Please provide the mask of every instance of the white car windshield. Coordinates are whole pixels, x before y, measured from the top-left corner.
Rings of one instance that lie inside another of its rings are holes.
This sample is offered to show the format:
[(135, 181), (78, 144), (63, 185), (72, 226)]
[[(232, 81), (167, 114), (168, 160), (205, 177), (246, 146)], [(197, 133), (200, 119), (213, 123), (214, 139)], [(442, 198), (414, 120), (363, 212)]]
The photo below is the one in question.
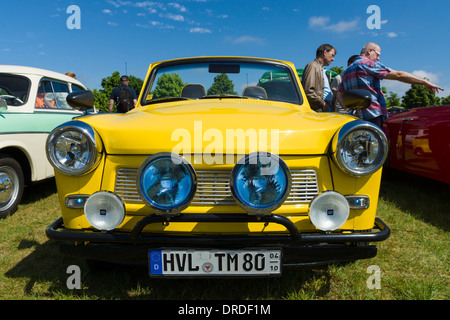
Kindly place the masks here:
[(147, 92), (145, 103), (149, 104), (159, 102), (188, 99), (234, 98), (269, 100), (300, 104), (302, 103), (299, 92), (297, 83), (293, 78), (291, 69), (278, 64), (259, 62), (242, 62), (238, 60), (222, 62), (218, 60), (211, 62), (200, 62), (196, 63), (186, 60), (184, 64), (178, 64), (162, 65), (152, 72), (151, 81), (151, 87)]

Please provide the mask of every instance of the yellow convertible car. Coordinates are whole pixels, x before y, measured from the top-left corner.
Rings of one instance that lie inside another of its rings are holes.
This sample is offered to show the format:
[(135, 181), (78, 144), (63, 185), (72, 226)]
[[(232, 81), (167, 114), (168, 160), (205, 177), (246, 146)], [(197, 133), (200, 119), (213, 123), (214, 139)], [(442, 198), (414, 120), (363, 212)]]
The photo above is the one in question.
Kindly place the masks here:
[[(391, 231), (376, 215), (382, 167), (388, 152), (385, 134), (375, 126), (351, 116), (334, 113), (316, 113), (310, 109), (294, 65), (288, 62), (257, 58), (229, 57), (199, 57), (158, 62), (150, 65), (136, 108), (124, 114), (85, 115), (55, 128), (48, 138), (46, 148), (49, 161), (54, 166), (62, 216), (47, 228), (48, 238), (61, 241), (61, 253), (96, 261), (148, 264), (150, 276), (160, 277), (233, 276), (280, 276), (284, 267), (311, 266), (373, 258), (377, 253), (377, 247), (371, 243), (386, 240)], [(92, 93), (85, 91), (71, 94), (66, 100), (76, 109), (91, 108), (93, 104)]]

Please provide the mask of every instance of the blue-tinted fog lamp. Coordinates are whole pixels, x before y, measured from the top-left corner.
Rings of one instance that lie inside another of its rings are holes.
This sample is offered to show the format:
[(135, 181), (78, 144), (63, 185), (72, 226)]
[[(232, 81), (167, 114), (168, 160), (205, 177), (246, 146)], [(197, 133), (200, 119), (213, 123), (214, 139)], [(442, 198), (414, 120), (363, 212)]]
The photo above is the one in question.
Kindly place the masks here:
[(164, 152), (156, 154), (146, 159), (142, 164), (138, 171), (137, 180), (138, 190), (141, 197), (145, 202), (159, 214), (168, 214), (173, 215), (179, 213), (187, 207), (195, 195), (197, 185), (195, 172), (191, 164), (184, 158), (176, 154)]
[(248, 214), (259, 215), (265, 215), (269, 214), (281, 206), (289, 194), (291, 186), (291, 176), (289, 168), (283, 160), (276, 155), (266, 152), (255, 152), (247, 155), (238, 161), (232, 171), (230, 185), (232, 193), (238, 205), (244, 209)]

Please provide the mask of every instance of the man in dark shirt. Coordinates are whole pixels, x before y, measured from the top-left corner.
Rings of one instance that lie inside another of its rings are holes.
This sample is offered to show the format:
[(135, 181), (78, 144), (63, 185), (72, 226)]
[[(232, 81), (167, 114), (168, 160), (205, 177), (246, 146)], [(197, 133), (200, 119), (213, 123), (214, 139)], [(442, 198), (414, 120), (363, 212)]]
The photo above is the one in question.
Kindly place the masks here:
[(136, 92), (133, 88), (129, 87), (129, 78), (126, 76), (122, 76), (120, 80), (121, 80), (121, 85), (113, 89), (110, 96), (109, 107), (109, 112), (112, 113), (114, 103), (116, 103), (117, 111), (119, 113), (125, 113), (132, 109), (136, 106), (137, 102), (137, 97)]

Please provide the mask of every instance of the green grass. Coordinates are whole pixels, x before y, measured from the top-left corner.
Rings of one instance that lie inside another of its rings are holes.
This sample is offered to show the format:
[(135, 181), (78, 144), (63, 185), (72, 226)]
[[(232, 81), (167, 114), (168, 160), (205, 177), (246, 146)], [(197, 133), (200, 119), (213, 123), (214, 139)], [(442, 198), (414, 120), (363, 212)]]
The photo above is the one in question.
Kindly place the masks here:
[[(369, 260), (362, 260), (342, 266), (334, 265), (318, 270), (302, 269), (286, 270), (282, 278), (262, 279), (233, 279), (229, 280), (209, 279), (149, 279), (147, 268), (124, 266), (108, 269), (103, 272), (92, 272), (84, 260), (67, 257), (60, 255), (57, 242), (48, 240), (45, 234), (45, 228), (59, 216), (59, 203), (53, 180), (26, 189), (24, 198), (16, 214), (0, 221), (0, 300), (51, 300), (156, 299), (177, 300), (181, 299), (256, 300), (444, 300), (450, 299), (449, 240), (450, 186), (416, 177), (394, 172), (382, 181), (378, 214), (391, 228), (391, 238), (379, 244), (378, 256)], [(71, 290), (65, 285), (69, 275), (66, 268), (71, 265), (78, 265), (81, 269), (81, 290)], [(366, 272), (371, 265), (379, 266), (381, 273), (381, 289), (369, 289), (365, 281), (372, 275)]]

